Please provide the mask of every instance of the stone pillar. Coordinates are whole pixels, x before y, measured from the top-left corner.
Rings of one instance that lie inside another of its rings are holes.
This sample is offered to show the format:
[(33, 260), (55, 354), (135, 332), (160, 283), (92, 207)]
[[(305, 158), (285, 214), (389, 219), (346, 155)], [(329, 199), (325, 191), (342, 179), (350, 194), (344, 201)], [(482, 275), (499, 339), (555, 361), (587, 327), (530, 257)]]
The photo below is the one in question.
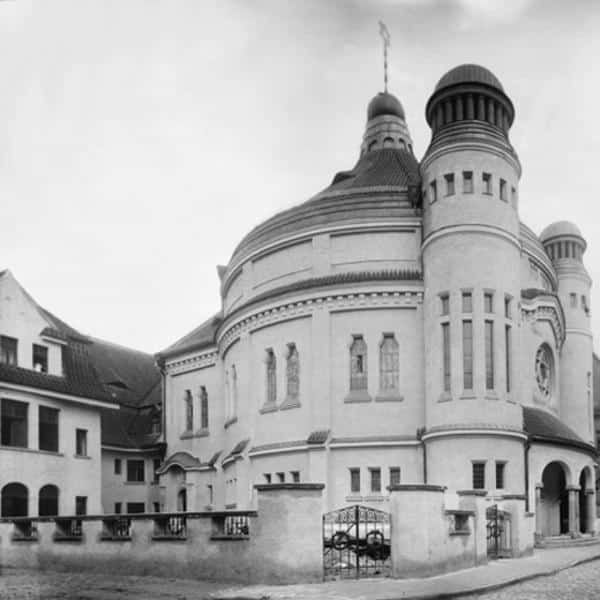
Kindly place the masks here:
[(472, 94), (468, 94), (467, 96), (466, 105), (466, 119), (471, 120), (475, 118), (475, 114), (474, 99)]
[(541, 508), (541, 494), (543, 487), (543, 483), (537, 483), (535, 486), (535, 533), (534, 535), (536, 543), (540, 541), (543, 537), (543, 530)]
[(485, 499), (487, 494), (486, 490), (461, 490), (456, 492), (459, 497), (459, 508), (462, 510), (471, 510), (475, 512), (474, 522), (475, 548), (475, 556), (476, 564), (483, 564), (487, 563), (487, 533), (486, 510), (486, 503)]
[(586, 495), (585, 500), (587, 508), (587, 517), (586, 530), (589, 534), (594, 535), (596, 534), (595, 528), (596, 524), (596, 498), (594, 489), (586, 489), (585, 492)]
[(463, 99), (460, 95), (456, 99), (455, 113), (455, 117), (457, 121), (463, 120), (464, 116), (463, 105)]
[(485, 110), (485, 98), (482, 94), (478, 96), (477, 107), (477, 119), (482, 121), (486, 121)]
[(495, 123), (495, 105), (494, 101), (490, 98), (488, 99), (487, 108), (488, 108), (487, 113), (487, 119), (486, 119), (490, 124), (494, 125)]
[(533, 547), (534, 537), (531, 530), (530, 520), (527, 516), (525, 509), (526, 497), (524, 494), (508, 494), (503, 496), (502, 508), (510, 513), (510, 535), (511, 553), (512, 557), (516, 558), (533, 552)]
[(578, 518), (579, 494), (580, 487), (571, 485), (566, 487), (568, 494), (568, 517), (569, 521), (568, 526), (568, 532), (571, 537), (576, 537), (580, 536)]
[(278, 484), (254, 485), (257, 492), (258, 516), (253, 536), (254, 546), (253, 550), (260, 559), (256, 563), (254, 581), (289, 583), (315, 581), (323, 581), (322, 496), (324, 484), (308, 483), (283, 483)]

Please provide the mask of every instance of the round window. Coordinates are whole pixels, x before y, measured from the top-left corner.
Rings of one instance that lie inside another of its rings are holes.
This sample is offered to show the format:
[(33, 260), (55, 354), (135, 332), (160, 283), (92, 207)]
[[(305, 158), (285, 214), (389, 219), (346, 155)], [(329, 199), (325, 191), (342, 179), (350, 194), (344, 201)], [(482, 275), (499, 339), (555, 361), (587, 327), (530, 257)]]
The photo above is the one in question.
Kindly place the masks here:
[(553, 390), (554, 372), (554, 363), (551, 349), (547, 345), (543, 344), (537, 351), (535, 361), (535, 375), (539, 391), (544, 398), (549, 398), (551, 395)]

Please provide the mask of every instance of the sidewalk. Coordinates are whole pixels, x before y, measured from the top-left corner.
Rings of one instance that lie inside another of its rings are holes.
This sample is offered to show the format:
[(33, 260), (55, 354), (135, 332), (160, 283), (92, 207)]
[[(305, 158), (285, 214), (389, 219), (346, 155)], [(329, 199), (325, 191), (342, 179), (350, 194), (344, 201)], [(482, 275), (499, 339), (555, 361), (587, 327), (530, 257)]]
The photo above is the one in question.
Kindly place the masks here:
[(548, 575), (580, 563), (600, 558), (600, 539), (598, 544), (568, 548), (538, 549), (533, 556), (517, 559), (504, 559), (493, 561), (484, 566), (471, 568), (425, 579), (380, 579), (346, 580), (323, 583), (282, 586), (255, 585), (244, 587), (237, 586), (211, 594), (206, 598), (226, 600), (304, 600), (399, 600), (445, 598), (451, 598), (467, 594), (480, 593), (539, 576)]

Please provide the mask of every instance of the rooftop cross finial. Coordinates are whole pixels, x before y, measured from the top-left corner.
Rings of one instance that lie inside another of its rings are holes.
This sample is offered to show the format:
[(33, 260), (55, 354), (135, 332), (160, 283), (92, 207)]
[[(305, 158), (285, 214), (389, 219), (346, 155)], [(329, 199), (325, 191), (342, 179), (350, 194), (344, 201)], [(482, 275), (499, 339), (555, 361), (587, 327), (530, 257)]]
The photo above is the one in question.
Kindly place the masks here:
[(384, 81), (385, 91), (387, 94), (388, 88), (388, 81), (387, 54), (387, 50), (390, 45), (390, 34), (385, 24), (380, 19), (379, 24), (379, 31), (381, 36), (383, 40), (384, 60)]

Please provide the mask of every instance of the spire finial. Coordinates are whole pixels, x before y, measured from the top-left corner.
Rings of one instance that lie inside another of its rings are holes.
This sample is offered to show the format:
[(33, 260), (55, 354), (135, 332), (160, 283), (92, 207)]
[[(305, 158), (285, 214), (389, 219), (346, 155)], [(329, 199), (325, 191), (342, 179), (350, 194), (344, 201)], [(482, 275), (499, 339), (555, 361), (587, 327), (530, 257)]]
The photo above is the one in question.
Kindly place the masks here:
[(390, 34), (384, 22), (380, 20), (379, 23), (379, 32), (381, 36), (383, 41), (384, 61), (384, 83), (385, 91), (387, 94), (388, 88), (388, 78), (387, 51), (390, 44)]

